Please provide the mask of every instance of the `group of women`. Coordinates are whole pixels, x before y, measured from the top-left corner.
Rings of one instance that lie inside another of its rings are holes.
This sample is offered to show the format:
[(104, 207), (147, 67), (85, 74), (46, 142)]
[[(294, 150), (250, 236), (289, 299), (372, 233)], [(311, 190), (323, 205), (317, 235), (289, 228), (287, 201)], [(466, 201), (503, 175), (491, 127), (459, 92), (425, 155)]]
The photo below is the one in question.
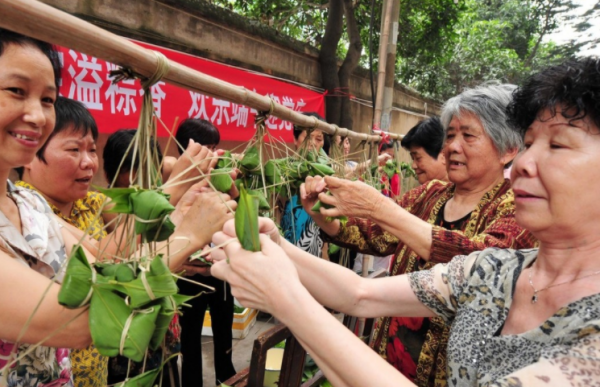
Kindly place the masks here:
[[(333, 207), (311, 215), (319, 225), (335, 242), (367, 252), (396, 253), (391, 277), (367, 280), (329, 262), (315, 259), (278, 237), (274, 223), (261, 218), (261, 253), (246, 252), (235, 242), (214, 253), (213, 274), (231, 283), (233, 294), (244, 304), (270, 312), (288, 326), (319, 365), (333, 385), (462, 386), (600, 386), (600, 257), (600, 211), (595, 188), (600, 180), (600, 59), (583, 57), (539, 72), (518, 88), (488, 85), (466, 91), (444, 104), (442, 118), (447, 137), (444, 149), (451, 184), (434, 181), (408, 193), (396, 204), (364, 184), (330, 177), (308, 179), (301, 188), (302, 204), (309, 210), (317, 199)], [(357, 317), (381, 317), (374, 335), (375, 348), (384, 355), (385, 361), (323, 309), (321, 304)], [(228, 221), (212, 242), (221, 244), (235, 236), (233, 222)], [(503, 170), (512, 164), (511, 182), (503, 180)], [(349, 217), (347, 224), (327, 220), (342, 215)]]
[[(594, 188), (600, 181), (600, 59), (582, 58), (539, 72), (517, 89), (506, 85), (488, 85), (466, 91), (444, 104), (442, 119), (447, 136), (444, 150), (450, 183), (434, 181), (413, 190), (396, 203), (364, 184), (335, 178), (308, 178), (301, 188), (301, 202), (329, 239), (363, 252), (394, 255), (392, 276), (369, 281), (339, 266), (311, 256), (282, 239), (272, 221), (260, 218), (261, 252), (249, 253), (236, 242), (231, 210), (236, 206), (229, 196), (198, 187), (176, 194), (176, 228), (168, 264), (173, 269), (180, 268), (190, 254), (212, 242), (224, 248), (213, 252), (212, 274), (232, 284), (232, 292), (244, 305), (270, 312), (290, 328), (334, 385), (430, 385), (475, 386), (600, 385), (600, 257), (600, 210)], [(0, 287), (0, 365), (4, 370), (0, 384), (43, 386), (73, 385), (69, 357), (70, 349), (88, 347), (91, 342), (87, 314), (63, 308), (56, 303), (63, 263), (82, 234), (54, 215), (43, 196), (8, 182), (11, 169), (32, 165), (55, 126), (54, 104), (57, 98), (60, 71), (56, 54), (49, 44), (0, 29), (0, 178), (7, 180), (0, 198)], [(343, 327), (321, 305), (359, 317), (381, 317), (375, 330), (374, 345), (383, 358)], [(78, 141), (80, 162), (93, 165), (94, 156), (87, 143), (88, 132), (71, 130), (55, 137), (60, 144), (69, 133)], [(45, 198), (62, 213), (71, 213), (80, 197), (53, 198), (51, 188)], [(207, 173), (213, 153), (201, 146), (195, 152), (195, 161)], [(89, 240), (84, 243), (89, 260), (102, 259), (97, 242)], [(317, 199), (334, 207), (315, 213), (310, 210)], [(77, 188), (90, 182), (88, 174), (71, 181)], [(512, 164), (511, 182), (503, 179), (504, 169)], [(345, 225), (328, 217), (348, 216)], [(42, 163), (51, 149), (48, 144), (42, 154)]]

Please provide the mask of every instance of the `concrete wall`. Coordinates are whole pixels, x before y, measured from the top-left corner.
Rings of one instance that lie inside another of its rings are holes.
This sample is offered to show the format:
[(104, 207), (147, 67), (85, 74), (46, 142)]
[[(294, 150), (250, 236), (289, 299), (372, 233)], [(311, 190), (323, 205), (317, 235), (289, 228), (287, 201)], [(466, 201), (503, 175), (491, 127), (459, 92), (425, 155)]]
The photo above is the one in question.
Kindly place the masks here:
[[(317, 49), (300, 42), (292, 40), (267, 27), (249, 21), (227, 10), (222, 9), (202, 0), (41, 0), (46, 3), (117, 34), (225, 63), (318, 87), (321, 83)], [(434, 101), (428, 100), (398, 84), (394, 96), (394, 106), (405, 111), (393, 111), (391, 132), (405, 133), (422, 118), (422, 114), (438, 113), (439, 105)], [(365, 71), (358, 69), (351, 79), (350, 92), (360, 100), (371, 101), (369, 78)], [(355, 101), (353, 108), (354, 130), (360, 132), (369, 132), (373, 109)], [(226, 147), (233, 147), (239, 144), (221, 144)], [(105, 138), (100, 138), (99, 145), (103, 145)], [(174, 154), (174, 150), (166, 150), (167, 154)]]

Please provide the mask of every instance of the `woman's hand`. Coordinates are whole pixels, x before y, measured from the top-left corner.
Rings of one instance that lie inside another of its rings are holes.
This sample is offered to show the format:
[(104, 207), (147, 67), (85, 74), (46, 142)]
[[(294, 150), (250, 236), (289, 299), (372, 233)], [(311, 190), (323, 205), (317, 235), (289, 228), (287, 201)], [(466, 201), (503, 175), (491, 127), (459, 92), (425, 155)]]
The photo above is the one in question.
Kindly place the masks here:
[(331, 194), (319, 193), (318, 198), (323, 203), (334, 207), (329, 209), (321, 207), (320, 211), (323, 216), (332, 217), (342, 216), (364, 218), (374, 220), (378, 214), (377, 214), (382, 202), (387, 199), (377, 190), (362, 182), (346, 180), (328, 176), (324, 178), (324, 182)]
[[(186, 209), (180, 209), (184, 215), (181, 224), (177, 227), (177, 231), (188, 237), (198, 248), (202, 248), (210, 242), (213, 234), (222, 229), (225, 222), (233, 217), (237, 204), (229, 195), (216, 192), (206, 188), (202, 188), (186, 199)], [(195, 195), (194, 200), (190, 199)]]
[(326, 191), (327, 185), (323, 177), (319, 176), (312, 177), (308, 176), (305, 181), (300, 187), (300, 197), (301, 203), (305, 211), (310, 214), (316, 214), (311, 210), (316, 203), (319, 199), (319, 194)]
[[(243, 249), (237, 240), (229, 243), (223, 248), (212, 252), (214, 263), (211, 269), (211, 274), (216, 277), (228, 282), (232, 288), (232, 295), (238, 299), (243, 306), (257, 309), (277, 315), (279, 308), (285, 308), (290, 307), (291, 293), (302, 287), (295, 266), (282, 249), (265, 234), (260, 234), (261, 251), (253, 253)], [(228, 233), (222, 232), (216, 233), (213, 237), (213, 243), (217, 245), (225, 243), (234, 237)]]
[[(203, 146), (191, 140), (186, 149), (173, 166), (169, 179), (165, 184), (165, 192), (171, 195), (170, 202), (175, 206), (189, 188), (197, 182), (203, 176), (208, 175), (209, 171), (214, 168), (218, 160), (218, 154)], [(186, 182), (179, 184), (174, 184), (178, 182)]]

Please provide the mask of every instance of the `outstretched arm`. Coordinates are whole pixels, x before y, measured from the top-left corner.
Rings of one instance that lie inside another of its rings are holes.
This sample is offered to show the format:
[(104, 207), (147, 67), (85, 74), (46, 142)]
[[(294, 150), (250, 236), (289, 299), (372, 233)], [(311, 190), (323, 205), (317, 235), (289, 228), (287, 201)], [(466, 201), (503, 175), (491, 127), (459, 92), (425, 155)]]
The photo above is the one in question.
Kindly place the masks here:
[[(377, 317), (386, 315), (401, 316), (413, 316), (430, 317), (435, 315), (419, 301), (414, 294), (406, 276), (398, 276), (379, 279), (368, 279), (360, 277), (352, 271), (341, 266), (315, 257), (303, 251), (279, 236), (275, 224), (267, 218), (260, 218), (259, 227), (261, 232), (270, 235), (277, 242), (294, 265), (301, 283), (319, 303), (339, 311), (358, 317)], [(230, 239), (235, 237), (235, 227), (233, 221), (227, 221), (224, 226), (222, 236)]]
[[(409, 381), (378, 355), (370, 349), (350, 331), (346, 329), (319, 304), (302, 284), (294, 263), (286, 256), (285, 252), (265, 235), (261, 235), (262, 252), (254, 253), (243, 250), (236, 240), (225, 247), (223, 251), (214, 251), (213, 255), (216, 261), (211, 270), (213, 275), (229, 282), (232, 287), (232, 293), (243, 305), (267, 311), (275, 316), (288, 326), (304, 347), (314, 358), (332, 384), (338, 386), (368, 386), (372, 385), (395, 386), (414, 386)], [(215, 244), (224, 242), (232, 237), (221, 233), (217, 233), (212, 240)], [(322, 261), (312, 257), (315, 262)]]

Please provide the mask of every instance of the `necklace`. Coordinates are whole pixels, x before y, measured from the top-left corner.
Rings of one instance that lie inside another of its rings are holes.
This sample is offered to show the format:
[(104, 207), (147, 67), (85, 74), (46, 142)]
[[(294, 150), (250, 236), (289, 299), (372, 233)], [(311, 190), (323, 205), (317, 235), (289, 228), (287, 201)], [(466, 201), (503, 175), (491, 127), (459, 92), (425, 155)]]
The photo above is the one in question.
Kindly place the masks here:
[(534, 293), (531, 299), (531, 303), (533, 304), (537, 303), (538, 299), (538, 293), (551, 288), (569, 283), (595, 275), (600, 274), (600, 270), (594, 272), (590, 274), (586, 275), (567, 281), (556, 284), (553, 284), (540, 289), (536, 289), (533, 283), (532, 278), (533, 266), (532, 266), (528, 276), (529, 282), (530, 285), (534, 292)]

